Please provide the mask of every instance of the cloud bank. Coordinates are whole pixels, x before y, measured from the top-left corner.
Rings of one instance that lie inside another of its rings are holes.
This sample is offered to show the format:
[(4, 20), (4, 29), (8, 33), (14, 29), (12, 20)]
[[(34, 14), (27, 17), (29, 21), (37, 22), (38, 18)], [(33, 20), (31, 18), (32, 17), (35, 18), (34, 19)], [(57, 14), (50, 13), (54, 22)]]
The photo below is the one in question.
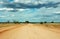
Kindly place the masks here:
[[(7, 20), (11, 21), (15, 20), (20, 21), (28, 21), (26, 20), (34, 22), (47, 21), (49, 22), (52, 21), (60, 22), (60, 17), (59, 19), (60, 15), (60, 1), (59, 0), (55, 1), (57, 0), (51, 0), (45, 1), (47, 0), (40, 0), (37, 4), (37, 1), (33, 0), (35, 1), (31, 0), (33, 1), (31, 4), (30, 0), (26, 2), (27, 1), (23, 2), (23, 0), (18, 0), (20, 1), (16, 0), (14, 0), (18, 2), (11, 1), (11, 0), (6, 2), (6, 0), (3, 1), (5, 2), (1, 2), (0, 0), (0, 21), (2, 22), (3, 21), (7, 21)], [(57, 3), (57, 1), (58, 1), (58, 2)]]
[(48, 8), (52, 7), (55, 8), (60, 7), (57, 5), (60, 5), (60, 2), (54, 3), (56, 2), (50, 2), (41, 4), (40, 3), (36, 4), (30, 3), (31, 4), (19, 3), (11, 3), (3, 4), (4, 7), (17, 9), (22, 9), (20, 8), (27, 9), (27, 8), (32, 9), (37, 8), (38, 9), (43, 7)]

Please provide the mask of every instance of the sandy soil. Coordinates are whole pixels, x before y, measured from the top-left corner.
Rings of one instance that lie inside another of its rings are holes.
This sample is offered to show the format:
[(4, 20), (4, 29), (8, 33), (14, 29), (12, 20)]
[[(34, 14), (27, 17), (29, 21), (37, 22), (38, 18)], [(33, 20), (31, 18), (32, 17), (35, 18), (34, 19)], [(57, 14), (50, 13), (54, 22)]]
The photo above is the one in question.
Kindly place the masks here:
[[(17, 25), (14, 25), (14, 27), (10, 26), (12, 27), (2, 28), (0, 28), (0, 39), (60, 39), (60, 29), (55, 29), (43, 27), (42, 25), (38, 25), (30, 24), (20, 25), (20, 23), (17, 27)], [(8, 28), (8, 29), (7, 30), (7, 28)]]

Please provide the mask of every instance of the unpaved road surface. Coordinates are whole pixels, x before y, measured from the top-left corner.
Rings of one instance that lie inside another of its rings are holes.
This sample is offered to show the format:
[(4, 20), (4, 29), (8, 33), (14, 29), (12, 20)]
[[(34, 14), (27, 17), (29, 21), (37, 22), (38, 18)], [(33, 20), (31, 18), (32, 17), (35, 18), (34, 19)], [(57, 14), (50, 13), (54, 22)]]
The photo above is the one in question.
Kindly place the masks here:
[(32, 24), (28, 24), (24, 25), (21, 27), (20, 27), (16, 26), (18, 27), (13, 27), (13, 28), (8, 30), (4, 32), (1, 31), (0, 34), (0, 39), (60, 39), (60, 32), (55, 32), (45, 28), (41, 26), (39, 26)]

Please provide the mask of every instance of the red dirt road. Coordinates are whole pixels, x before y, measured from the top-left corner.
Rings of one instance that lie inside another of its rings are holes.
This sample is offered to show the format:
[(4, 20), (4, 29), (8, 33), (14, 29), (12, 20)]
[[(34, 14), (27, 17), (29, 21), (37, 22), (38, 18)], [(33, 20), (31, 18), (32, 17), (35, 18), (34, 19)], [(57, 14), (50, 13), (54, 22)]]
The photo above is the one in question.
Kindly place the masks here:
[(60, 39), (60, 31), (59, 33), (51, 31), (41, 26), (39, 26), (32, 24), (27, 24), (25, 25), (21, 26), (23, 27), (20, 27), (16, 26), (18, 27), (13, 27), (13, 28), (8, 30), (8, 31), (3, 32), (1, 31), (0, 35), (0, 39)]

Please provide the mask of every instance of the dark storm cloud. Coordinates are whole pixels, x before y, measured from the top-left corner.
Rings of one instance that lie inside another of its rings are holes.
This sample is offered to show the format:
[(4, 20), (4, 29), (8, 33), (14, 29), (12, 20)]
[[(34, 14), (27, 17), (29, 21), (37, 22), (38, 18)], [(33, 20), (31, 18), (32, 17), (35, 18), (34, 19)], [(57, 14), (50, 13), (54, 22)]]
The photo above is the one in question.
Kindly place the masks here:
[(57, 3), (51, 2), (42, 4), (33, 5), (35, 4), (30, 4), (18, 3), (12, 3), (4, 4), (4, 7), (11, 8), (15, 8), (13, 9), (18, 8), (18, 9), (21, 8), (42, 8), (43, 7), (48, 8), (53, 7), (54, 8), (58, 7), (58, 6), (60, 3), (60, 2)]
[(49, 7), (57, 8), (60, 3), (60, 2), (54, 3), (56, 2), (50, 2), (48, 3), (41, 4), (33, 5), (35, 4), (30, 4), (18, 3), (10, 3), (4, 4), (3, 3), (4, 7), (10, 8), (14, 8), (15, 10), (15, 8), (20, 9), (21, 8), (26, 9), (27, 8), (31, 9), (35, 8), (39, 9), (38, 8), (46, 7), (44, 8), (51, 8)]

